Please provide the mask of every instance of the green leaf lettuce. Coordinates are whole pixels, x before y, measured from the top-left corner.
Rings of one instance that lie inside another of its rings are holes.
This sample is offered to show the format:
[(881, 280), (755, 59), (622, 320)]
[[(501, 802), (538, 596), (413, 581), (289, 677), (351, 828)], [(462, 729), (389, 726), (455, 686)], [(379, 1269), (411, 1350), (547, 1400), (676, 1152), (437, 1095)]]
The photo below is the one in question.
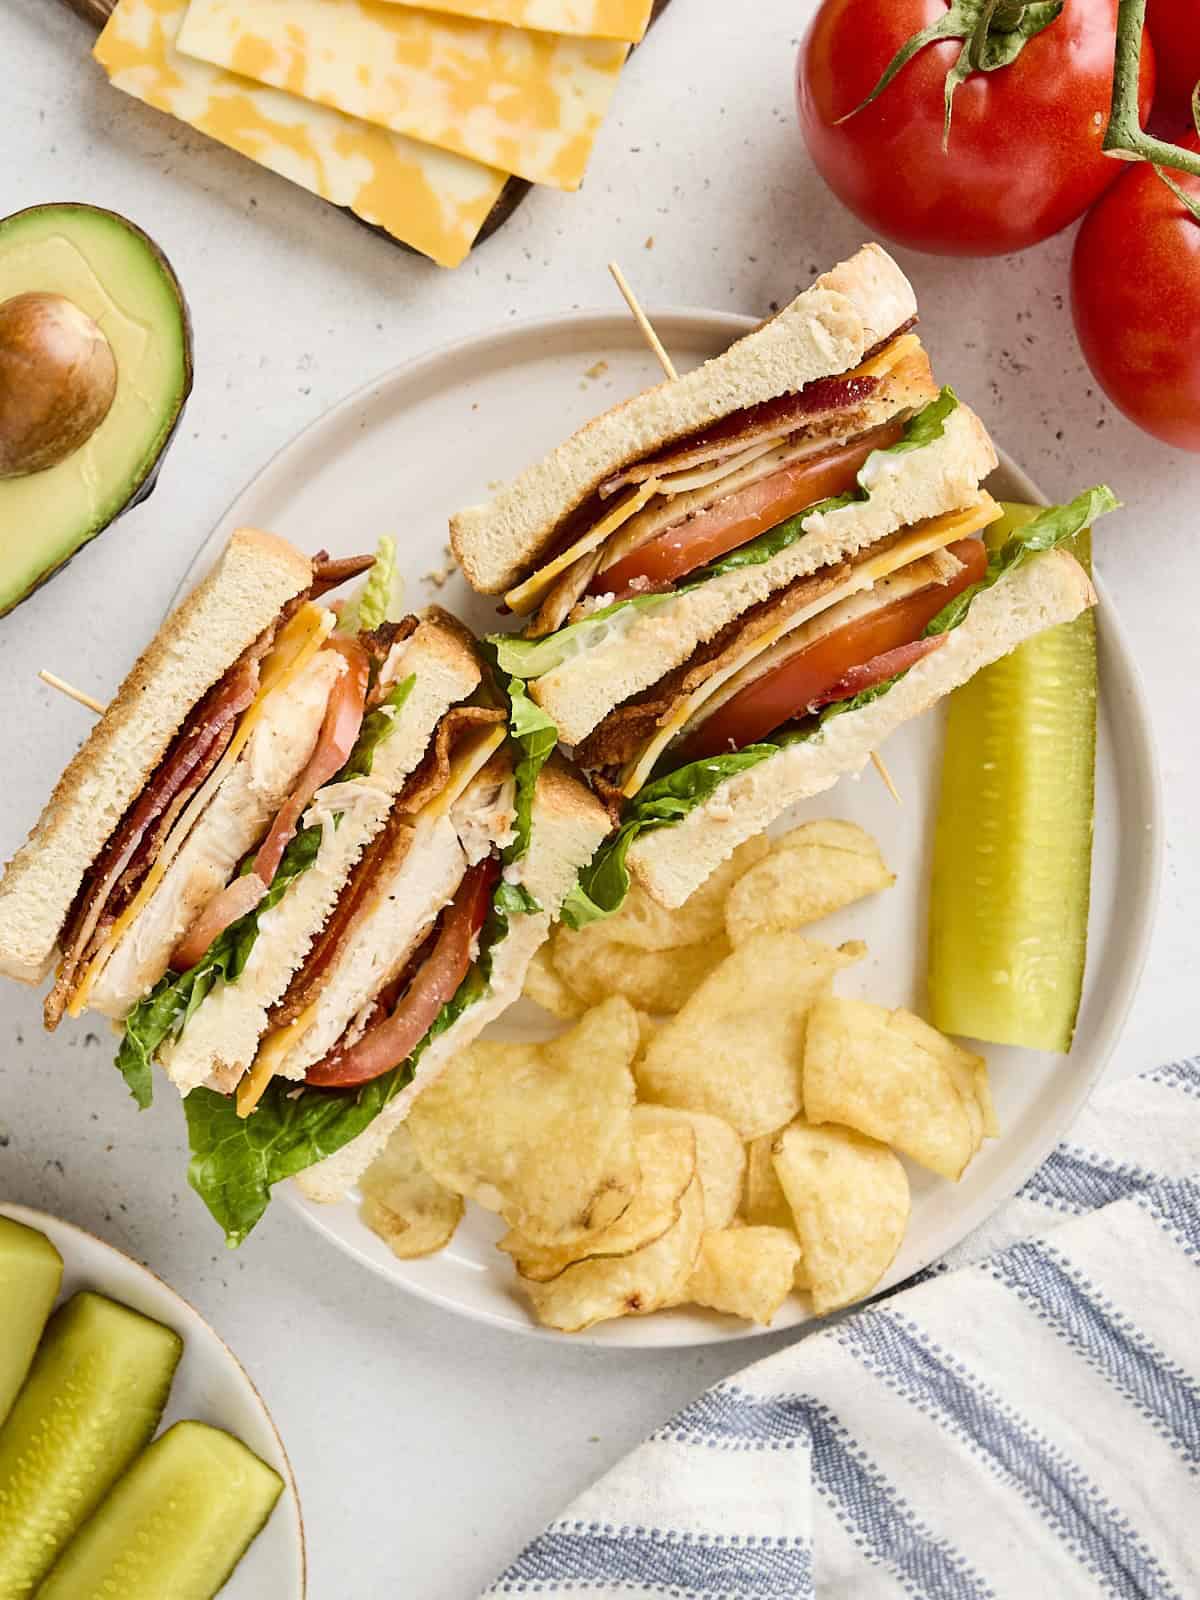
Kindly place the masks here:
[(481, 934), (477, 957), (452, 999), (443, 1006), (431, 1028), (406, 1061), (361, 1087), (343, 1090), (312, 1088), (278, 1077), (271, 1082), (251, 1116), (239, 1117), (235, 1098), (202, 1088), (193, 1090), (184, 1101), (191, 1152), (188, 1180), (224, 1231), (230, 1248), (240, 1245), (265, 1213), (273, 1186), (331, 1156), (360, 1134), (412, 1079), (418, 1061), (432, 1042), (488, 993), (496, 950), (508, 934), (510, 914), (526, 907), (516, 904), (521, 892), (500, 881)]

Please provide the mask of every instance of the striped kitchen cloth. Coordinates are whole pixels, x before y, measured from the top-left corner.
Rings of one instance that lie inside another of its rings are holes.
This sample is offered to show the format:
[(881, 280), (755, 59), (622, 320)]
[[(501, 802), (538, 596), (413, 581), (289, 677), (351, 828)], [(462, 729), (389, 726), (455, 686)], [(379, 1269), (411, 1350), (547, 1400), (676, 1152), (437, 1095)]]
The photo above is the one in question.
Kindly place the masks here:
[(487, 1592), (491, 1595), (677, 1596), (682, 1600), (787, 1600), (853, 1596), (855, 1600), (1074, 1600), (1078, 1597), (1200, 1600), (1200, 1058), (1121, 1082), (1096, 1097), (1065, 1141), (993, 1220), (914, 1284), (799, 1341), (701, 1395), (591, 1488), (524, 1550)]

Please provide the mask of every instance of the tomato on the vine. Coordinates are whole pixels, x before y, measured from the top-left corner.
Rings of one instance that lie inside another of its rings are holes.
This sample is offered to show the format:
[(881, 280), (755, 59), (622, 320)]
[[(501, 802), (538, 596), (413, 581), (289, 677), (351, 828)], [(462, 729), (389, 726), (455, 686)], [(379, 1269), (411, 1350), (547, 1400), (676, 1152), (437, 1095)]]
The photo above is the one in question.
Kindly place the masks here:
[[(1071, 275), (1072, 309), (1079, 341), (1091, 371), (1112, 402), (1140, 427), (1174, 446), (1200, 451), (1200, 222), (1148, 163), (1126, 169), (1086, 217), (1075, 242)], [(1170, 177), (1200, 208), (1200, 178), (1175, 170)], [(1181, 141), (1185, 148), (1200, 152), (1200, 138)]]
[[(865, 0), (823, 0), (800, 47), (797, 69), (798, 116), (813, 162), (838, 197), (872, 228), (907, 246), (943, 254), (980, 255), (1004, 253), (1033, 245), (1075, 220), (1120, 174), (1120, 165), (1100, 152), (1111, 100), (1118, 0), (1067, 0), (1061, 13), (1045, 23), (1046, 11), (1007, 0), (993, 12), (1010, 31), (987, 42), (992, 55), (1009, 63), (973, 71), (954, 88), (947, 146), (943, 148), (946, 77), (965, 49), (963, 32), (922, 45), (871, 103), (854, 110), (869, 96), (900, 49), (920, 30), (951, 22), (950, 12), (967, 22), (983, 8), (970, 0)], [(1142, 51), (1139, 95), (1143, 117), (1149, 109), (1154, 83), (1153, 50), (1147, 42)], [(1014, 20), (1029, 35), (1020, 39), (1011, 31)]]

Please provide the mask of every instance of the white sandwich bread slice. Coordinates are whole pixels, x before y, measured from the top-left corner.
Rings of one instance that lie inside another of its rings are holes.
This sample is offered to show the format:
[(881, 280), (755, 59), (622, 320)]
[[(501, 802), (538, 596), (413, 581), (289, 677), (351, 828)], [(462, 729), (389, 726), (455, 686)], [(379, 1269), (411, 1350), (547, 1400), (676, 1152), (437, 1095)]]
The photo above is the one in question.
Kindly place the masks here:
[[(336, 1202), (351, 1188), (407, 1115), (415, 1098), (491, 1023), (519, 998), (529, 961), (545, 939), (579, 873), (609, 832), (610, 822), (604, 809), (555, 757), (540, 773), (535, 791), (529, 849), (517, 866), (520, 881), (542, 909), (512, 917), (508, 932), (494, 950), (489, 989), (421, 1053), (413, 1080), (392, 1099), (367, 1129), (338, 1152), (299, 1175), (295, 1182), (311, 1200)], [(356, 954), (347, 949), (344, 959), (353, 963)], [(347, 989), (342, 996), (343, 1007), (351, 997)]]
[(11, 860), (0, 883), (0, 973), (35, 984), (45, 976), (53, 960), (61, 930), (87, 872), (161, 760), (191, 710), (278, 615), (285, 604), (307, 589), (314, 575), (311, 561), (280, 538), (252, 529), (238, 529), (212, 571), (169, 617), (141, 655), (63, 774), (30, 837)]
[(554, 542), (563, 521), (627, 466), (740, 410), (794, 393), (815, 380), (848, 372), (872, 349), (916, 316), (914, 291), (895, 262), (878, 246), (871, 243), (815, 281), (778, 314), (695, 371), (645, 391), (587, 423), (542, 460), (524, 470), (485, 503), (466, 508), (450, 519), (451, 545), (470, 583), (482, 593), (504, 593)]
[(918, 448), (886, 458), (889, 467), (872, 480), (869, 497), (805, 519), (803, 536), (764, 562), (739, 567), (690, 588), (664, 596), (661, 605), (625, 607), (588, 628), (580, 649), (530, 682), (530, 694), (555, 722), (564, 743), (577, 746), (617, 705), (654, 684), (740, 616), (795, 581), (854, 556), (912, 524), (976, 505), (984, 498), (979, 484), (996, 466), (995, 450), (982, 424), (969, 408), (959, 403), (947, 418), (941, 436)]
[(925, 711), (984, 667), (1047, 627), (1070, 620), (1095, 603), (1096, 595), (1082, 566), (1065, 551), (1050, 551), (1034, 557), (973, 599), (965, 620), (946, 637), (946, 642), (870, 704), (828, 719), (815, 739), (789, 746), (721, 784), (709, 798), (675, 825), (643, 833), (630, 848), (626, 862), (633, 878), (664, 906), (679, 907), (744, 840), (763, 831), (792, 804), (830, 788), (845, 774), (859, 771), (896, 728)]
[(158, 1059), (182, 1094), (208, 1081), (236, 1081), (253, 1061), (272, 1006), (279, 1000), (312, 942), (326, 922), (357, 860), (387, 820), (394, 798), (425, 755), (441, 719), (475, 690), (480, 681), (481, 667), (470, 635), (443, 612), (432, 612), (395, 650), (385, 671), (397, 683), (412, 675), (413, 684), (374, 760), (370, 775), (319, 790), (305, 816), (305, 825), (318, 820), (324, 824), (317, 860), (260, 919), (258, 936), (244, 970), (235, 982), (217, 984), (199, 1005), (178, 1036), (161, 1047)]

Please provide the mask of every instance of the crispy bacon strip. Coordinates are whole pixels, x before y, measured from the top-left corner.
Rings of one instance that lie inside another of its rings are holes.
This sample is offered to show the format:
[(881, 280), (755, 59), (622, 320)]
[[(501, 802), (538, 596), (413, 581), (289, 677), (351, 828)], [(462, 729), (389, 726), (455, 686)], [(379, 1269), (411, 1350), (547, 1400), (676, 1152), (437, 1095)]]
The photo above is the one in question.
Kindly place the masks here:
[(63, 1015), (83, 966), (103, 941), (125, 905), (132, 899), (176, 817), (207, 779), (228, 746), (238, 717), (253, 701), (258, 688), (260, 663), (274, 639), (275, 627), (258, 638), (193, 709), (143, 791), (120, 822), (83, 881), (60, 938), (64, 954), (55, 983), (44, 1004), (44, 1026), (53, 1031)]
[(420, 624), (418, 618), (410, 614), (398, 622), (384, 622), (379, 628), (357, 634), (358, 640), (366, 652), (372, 669), (371, 686), (367, 696), (366, 711), (371, 711), (384, 701), (393, 686), (392, 682), (382, 682), (380, 676), (392, 649), (412, 636)]
[[(814, 380), (800, 390), (733, 412), (706, 428), (677, 441), (644, 462), (637, 463), (600, 485), (600, 497), (608, 498), (621, 487), (664, 472), (680, 470), (739, 451), (757, 439), (793, 430), (861, 403), (874, 394), (882, 380), (875, 377), (833, 376)], [(861, 359), (864, 363), (878, 355), (918, 323), (915, 315), (865, 351)]]
[(471, 728), (504, 723), (507, 713), (500, 708), (460, 705), (450, 709), (439, 722), (432, 742), (421, 762), (409, 776), (395, 803), (396, 808), (407, 816), (419, 811), (442, 791), (448, 779), (452, 749), (463, 733)]
[(370, 570), (375, 562), (375, 557), (368, 555), (336, 559), (331, 559), (325, 551), (319, 551), (312, 561), (313, 577), (312, 582), (304, 598), (308, 600), (315, 600), (344, 583)]
[(607, 498), (623, 487), (643, 482), (648, 478), (718, 462), (745, 449), (761, 439), (786, 436), (858, 406), (875, 394), (882, 381), (876, 377), (819, 379), (794, 394), (786, 394), (730, 414), (704, 430), (652, 457), (629, 467), (600, 486), (600, 495)]

